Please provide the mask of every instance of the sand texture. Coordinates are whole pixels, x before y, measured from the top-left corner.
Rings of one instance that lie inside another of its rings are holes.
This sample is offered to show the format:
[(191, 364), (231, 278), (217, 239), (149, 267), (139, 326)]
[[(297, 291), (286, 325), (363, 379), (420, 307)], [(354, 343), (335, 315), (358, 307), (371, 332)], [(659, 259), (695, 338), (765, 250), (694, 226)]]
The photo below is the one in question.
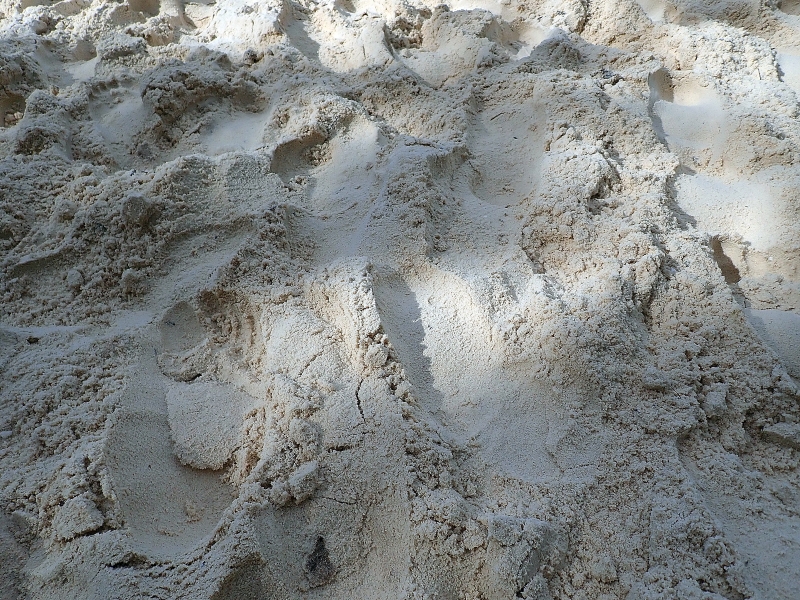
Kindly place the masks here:
[(400, 600), (797, 600), (800, 585), (800, 0), (455, 0), (448, 6), (419, 0), (0, 0), (0, 599)]

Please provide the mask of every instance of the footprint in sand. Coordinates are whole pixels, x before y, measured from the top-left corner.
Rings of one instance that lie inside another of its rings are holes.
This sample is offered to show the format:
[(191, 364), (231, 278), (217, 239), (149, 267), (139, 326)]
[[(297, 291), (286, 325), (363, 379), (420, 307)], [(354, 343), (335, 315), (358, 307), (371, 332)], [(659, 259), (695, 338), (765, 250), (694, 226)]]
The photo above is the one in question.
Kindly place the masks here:
[[(212, 532), (223, 512), (234, 498), (234, 488), (221, 481), (219, 474), (213, 471), (193, 469), (182, 464), (173, 451), (170, 428), (164, 404), (164, 392), (160, 385), (140, 381), (130, 387), (127, 393), (127, 407), (119, 411), (106, 443), (106, 457), (125, 524), (129, 531), (134, 549), (156, 559), (168, 559), (187, 552)], [(160, 404), (163, 408), (156, 410), (135, 408), (140, 404)]]
[(648, 79), (650, 91), (649, 109), (655, 132), (671, 151), (677, 155), (685, 167), (693, 171), (700, 170), (710, 162), (719, 160), (725, 151), (731, 127), (723, 110), (721, 101), (710, 81), (689, 73), (672, 73), (662, 68), (652, 73)]
[(777, 6), (780, 11), (786, 14), (794, 16), (800, 16), (800, 0), (781, 0)]
[[(185, 382), (172, 380), (160, 373), (154, 355), (144, 355), (137, 372), (124, 394), (106, 443), (106, 456), (124, 521), (129, 530), (134, 548), (153, 558), (169, 558), (189, 551), (213, 531), (223, 513), (235, 496), (234, 488), (222, 480), (220, 471), (240, 444), (241, 429), (245, 416), (256, 400), (228, 384), (206, 381)], [(190, 304), (181, 302), (169, 309), (159, 324), (162, 355), (170, 357), (169, 366), (183, 365), (192, 372), (192, 349), (205, 340), (206, 334)]]

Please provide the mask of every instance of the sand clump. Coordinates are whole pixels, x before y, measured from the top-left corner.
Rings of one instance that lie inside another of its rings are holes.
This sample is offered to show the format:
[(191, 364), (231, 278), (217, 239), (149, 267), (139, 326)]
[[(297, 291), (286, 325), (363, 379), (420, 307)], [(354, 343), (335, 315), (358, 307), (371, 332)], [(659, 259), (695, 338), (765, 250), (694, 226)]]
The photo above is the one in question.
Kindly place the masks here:
[(795, 598), (800, 581), (800, 246), (800, 6), (796, 1), (688, 0), (457, 1), (449, 6), (395, 1), (0, 1), (0, 598), (381, 598), (486, 600)]

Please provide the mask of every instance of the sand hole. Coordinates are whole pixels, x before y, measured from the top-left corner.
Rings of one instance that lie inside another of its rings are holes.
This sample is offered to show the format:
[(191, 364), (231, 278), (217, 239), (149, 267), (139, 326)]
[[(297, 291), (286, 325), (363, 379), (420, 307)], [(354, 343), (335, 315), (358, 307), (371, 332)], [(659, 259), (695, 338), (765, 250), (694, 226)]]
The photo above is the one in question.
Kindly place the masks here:
[(217, 591), (211, 596), (211, 600), (257, 600), (270, 597), (268, 581), (265, 581), (265, 568), (262, 557), (256, 555), (252, 555), (233, 568), (231, 572), (222, 580)]
[(745, 313), (751, 325), (762, 339), (778, 356), (790, 375), (796, 379), (800, 379), (800, 315), (791, 312), (774, 309), (758, 310), (746, 309)]
[(800, 16), (800, 0), (782, 0), (778, 6), (779, 10), (787, 14), (791, 15)]
[(792, 88), (796, 94), (800, 95), (800, 54), (790, 51), (778, 51), (777, 58), (780, 70), (781, 80)]
[(186, 302), (180, 302), (167, 311), (159, 324), (163, 348), (167, 352), (181, 352), (189, 349), (204, 341), (206, 333), (197, 316), (192, 306)]
[(683, 166), (695, 171), (712, 161), (718, 160), (729, 150), (727, 142), (731, 127), (716, 91), (710, 83), (693, 74), (670, 73), (664, 69), (659, 69), (650, 75), (648, 81), (650, 90), (649, 109), (654, 131), (669, 150), (677, 154)]
[(23, 577), (19, 568), (27, 560), (29, 552), (17, 539), (23, 534), (23, 526), (12, 517), (7, 516), (4, 512), (0, 510), (0, 598), (9, 599), (23, 598), (21, 591), (23, 587)]
[[(357, 116), (343, 129), (337, 132), (324, 147), (325, 153), (320, 152), (317, 159), (324, 159), (314, 171), (316, 185), (313, 195), (314, 205), (320, 209), (335, 210), (345, 207), (357, 196), (356, 190), (369, 190), (374, 179), (380, 176), (379, 170), (373, 168), (373, 162), (386, 142), (385, 137), (374, 123), (363, 117)], [(353, 181), (359, 182), (355, 187)]]
[(512, 54), (512, 59), (519, 60), (530, 56), (534, 49), (551, 36), (557, 29), (542, 26), (537, 23), (531, 23), (524, 22), (508, 24), (503, 22), (502, 33), (500, 37), (500, 42), (510, 50)]
[(741, 280), (741, 276), (739, 270), (731, 258), (726, 253), (720, 238), (715, 236), (711, 240), (710, 244), (714, 258), (718, 265), (727, 284), (736, 284)]
[(352, 0), (335, 0), (334, 5), (335, 7), (345, 11), (349, 13), (355, 13), (357, 9), (355, 5)]
[[(756, 251), (761, 252), (767, 251), (776, 244), (775, 230), (782, 221), (782, 205), (771, 186), (741, 180), (731, 183), (712, 176), (698, 175), (680, 175), (676, 181), (677, 202), (681, 209), (694, 218), (699, 229), (719, 236), (721, 240), (736, 239), (749, 246), (748, 252)], [(734, 246), (722, 241), (723, 250), (735, 259)]]
[(660, 101), (668, 102), (681, 106), (697, 106), (714, 103), (717, 99), (717, 95), (712, 86), (703, 80), (693, 75), (675, 74), (674, 76), (667, 69), (661, 68), (651, 74), (648, 79), (651, 96), (651, 104)]
[(308, 136), (281, 144), (275, 149), (271, 165), (271, 170), (280, 176), (282, 180), (286, 181), (305, 174), (314, 167), (324, 162), (321, 145), (325, 142), (326, 138), (321, 132), (314, 132)]
[(666, 3), (661, 0), (636, 0), (639, 5), (651, 21), (656, 22), (660, 22), (664, 20), (667, 6)]
[(20, 120), (21, 116), (24, 112), (25, 106), (25, 99), (20, 95), (9, 92), (4, 94), (0, 94), (0, 127), (9, 127), (14, 125)]
[(154, 16), (158, 14), (160, 9), (160, 4), (159, 0), (128, 0), (128, 4), (132, 10)]
[(328, 551), (325, 545), (325, 541), (323, 537), (319, 536), (312, 551), (307, 558), (305, 564), (305, 569), (308, 575), (309, 583), (311, 587), (318, 587), (327, 583), (332, 579), (335, 574), (335, 569), (330, 559)]
[(78, 40), (72, 52), (71, 58), (75, 61), (88, 61), (94, 59), (97, 55), (95, 46), (89, 40)]
[(30, 7), (39, 6), (48, 6), (57, 3), (57, 0), (22, 0), (20, 7), (23, 10)]
[(651, 95), (651, 103), (660, 100), (670, 102), (674, 102), (674, 86), (671, 75), (667, 69), (661, 68), (650, 74), (648, 78), (648, 83)]

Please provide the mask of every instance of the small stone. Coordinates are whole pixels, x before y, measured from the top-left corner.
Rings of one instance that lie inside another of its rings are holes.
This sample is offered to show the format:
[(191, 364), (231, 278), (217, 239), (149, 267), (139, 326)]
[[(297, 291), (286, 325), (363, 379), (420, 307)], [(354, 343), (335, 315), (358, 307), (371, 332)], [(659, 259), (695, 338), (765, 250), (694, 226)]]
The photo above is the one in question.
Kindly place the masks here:
[(68, 288), (74, 292), (79, 291), (84, 282), (84, 278), (82, 274), (79, 270), (73, 268), (68, 271), (66, 277), (66, 283)]
[(37, 35), (41, 35), (46, 34), (49, 28), (48, 24), (44, 21), (39, 19), (34, 19), (36, 20), (31, 21), (30, 26)]
[(249, 49), (244, 52), (243, 57), (243, 63), (250, 65), (254, 64), (259, 61), (263, 58), (263, 53), (257, 51), (253, 49)]
[(13, 432), (10, 430), (2, 430), (4, 431), (0, 431), (0, 439), (6, 439), (12, 436)]

